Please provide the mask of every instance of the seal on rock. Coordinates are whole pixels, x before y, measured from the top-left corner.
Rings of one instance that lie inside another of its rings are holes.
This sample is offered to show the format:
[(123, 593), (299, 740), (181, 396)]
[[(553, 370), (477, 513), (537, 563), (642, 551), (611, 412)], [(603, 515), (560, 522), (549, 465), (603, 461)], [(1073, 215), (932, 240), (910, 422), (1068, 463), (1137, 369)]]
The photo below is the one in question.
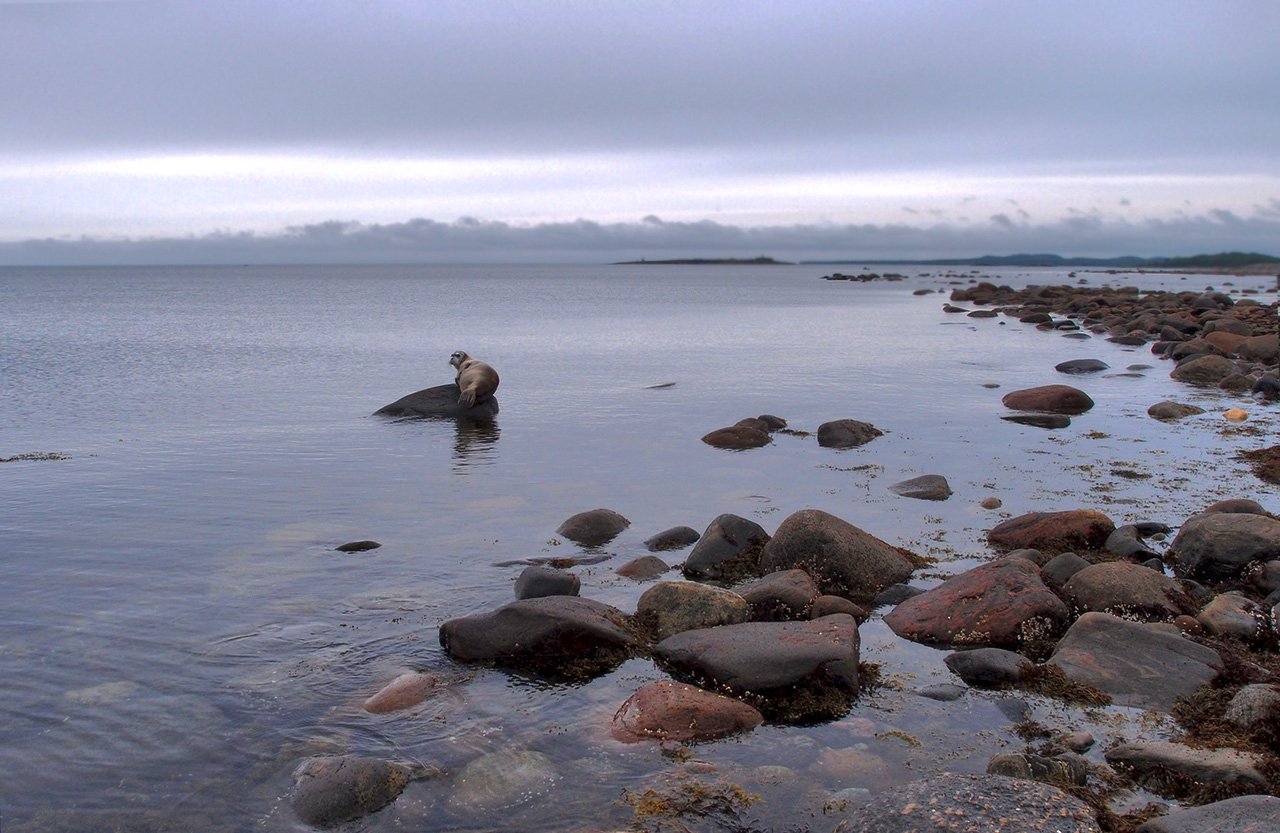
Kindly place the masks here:
[(459, 403), (469, 408), (490, 398), (499, 384), (499, 376), (492, 366), (479, 360), (471, 358), (465, 351), (454, 351), (448, 363), (457, 369), (455, 381), (460, 390)]

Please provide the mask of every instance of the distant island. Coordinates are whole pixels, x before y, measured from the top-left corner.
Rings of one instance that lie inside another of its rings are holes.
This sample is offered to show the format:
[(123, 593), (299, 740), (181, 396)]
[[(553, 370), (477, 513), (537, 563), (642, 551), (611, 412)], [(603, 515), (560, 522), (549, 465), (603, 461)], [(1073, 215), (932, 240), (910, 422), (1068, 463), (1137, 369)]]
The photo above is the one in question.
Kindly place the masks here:
[(854, 259), (801, 261), (805, 265), (890, 264), (943, 266), (1016, 267), (1091, 267), (1137, 269), (1175, 269), (1198, 268), (1233, 269), (1263, 265), (1280, 264), (1280, 258), (1258, 253), (1227, 252), (1216, 254), (1206, 254), (1183, 257), (1161, 257), (1147, 258), (1132, 256), (1109, 258), (1068, 258), (1054, 254), (1019, 254), (1004, 256), (987, 255), (983, 257), (924, 260), (864, 260)]
[(750, 259), (730, 258), (718, 258), (714, 259), (698, 258), (659, 260), (653, 260), (643, 259), (635, 261), (616, 262), (610, 265), (796, 265), (785, 261), (779, 261), (769, 257), (762, 256)]

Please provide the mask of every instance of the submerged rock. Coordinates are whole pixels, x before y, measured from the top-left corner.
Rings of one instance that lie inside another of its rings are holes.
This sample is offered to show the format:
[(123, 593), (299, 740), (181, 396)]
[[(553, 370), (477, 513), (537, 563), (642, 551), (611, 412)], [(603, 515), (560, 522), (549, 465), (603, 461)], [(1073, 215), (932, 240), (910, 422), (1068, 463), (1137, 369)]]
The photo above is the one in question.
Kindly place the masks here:
[(549, 793), (560, 779), (550, 759), (539, 752), (516, 749), (504, 749), (480, 757), (466, 765), (455, 777), (448, 803), (454, 811), (493, 811), (517, 806)]
[(1058, 414), (1018, 414), (1016, 415), (1006, 415), (1000, 417), (1003, 421), (1051, 430), (1066, 428), (1072, 424), (1069, 416)]
[(366, 700), (363, 705), (364, 710), (376, 714), (383, 714), (410, 708), (421, 703), (437, 691), (440, 679), (435, 675), (416, 671), (409, 671), (400, 675)]
[(924, 831), (945, 830), (949, 833), (1029, 833), (1033, 831), (1053, 831), (1057, 833), (1101, 833), (1092, 811), (1084, 802), (1051, 785), (996, 775), (949, 775), (918, 781), (892, 789), (873, 798), (855, 812), (847, 828), (848, 833), (920, 833)]
[(423, 775), (407, 766), (377, 759), (354, 756), (312, 757), (302, 762), (292, 773), (295, 784), (291, 797), (291, 806), (300, 820), (314, 827), (328, 828), (356, 820), (375, 812), (394, 802), (409, 782)]
[(611, 735), (625, 744), (649, 740), (685, 742), (713, 740), (749, 731), (764, 722), (759, 710), (737, 700), (674, 681), (659, 681), (643, 687), (624, 702), (612, 720)]
[(499, 412), (498, 400), (491, 397), (469, 408), (458, 402), (461, 392), (457, 384), (451, 383), (417, 391), (377, 410), (374, 415), (401, 418), (423, 418), (468, 419), (479, 421), (492, 420)]

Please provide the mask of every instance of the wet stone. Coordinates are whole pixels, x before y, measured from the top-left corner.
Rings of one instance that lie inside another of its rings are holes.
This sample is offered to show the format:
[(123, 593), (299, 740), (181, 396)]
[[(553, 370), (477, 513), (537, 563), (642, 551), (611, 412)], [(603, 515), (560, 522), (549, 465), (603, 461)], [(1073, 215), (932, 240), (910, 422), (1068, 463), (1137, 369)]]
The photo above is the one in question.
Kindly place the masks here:
[(731, 580), (747, 575), (755, 575), (760, 573), (760, 552), (771, 538), (760, 525), (743, 517), (727, 513), (719, 516), (711, 522), (691, 551), (683, 566), (683, 571), (686, 577)]
[(1178, 807), (1167, 815), (1150, 820), (1139, 826), (1134, 833), (1274, 833), (1280, 818), (1280, 798), (1269, 795), (1248, 795), (1223, 800), (1195, 807)]
[(652, 552), (658, 552), (682, 549), (696, 543), (699, 539), (699, 533), (691, 527), (685, 526), (678, 526), (663, 531), (644, 541), (645, 548)]
[(516, 599), (527, 599), (551, 596), (577, 596), (580, 590), (581, 582), (577, 575), (550, 566), (532, 565), (523, 570), (515, 583), (514, 591)]
[(891, 491), (901, 496), (917, 499), (935, 501), (945, 501), (952, 493), (946, 478), (941, 475), (927, 474), (897, 483), (889, 487)]
[(379, 542), (370, 540), (362, 540), (345, 543), (335, 548), (336, 551), (347, 553), (355, 553), (364, 552), (379, 548), (382, 546)]
[(602, 546), (630, 526), (630, 521), (618, 513), (608, 509), (600, 508), (576, 514), (565, 521), (556, 529), (556, 534), (585, 547)]
[(622, 565), (615, 570), (617, 574), (635, 581), (646, 581), (659, 577), (672, 568), (660, 558), (650, 555), (637, 558)]
[(681, 683), (670, 681), (659, 681), (643, 687), (624, 702), (613, 718), (611, 733), (614, 738), (626, 744), (649, 740), (685, 742), (713, 740), (749, 731), (764, 722), (759, 710), (737, 700)]
[(847, 448), (859, 447), (882, 435), (881, 431), (871, 424), (851, 419), (842, 419), (821, 424), (817, 432), (818, 444), (823, 447), (842, 449)]
[(356, 820), (375, 812), (394, 802), (415, 774), (409, 767), (387, 761), (353, 756), (312, 757), (302, 762), (293, 772), (294, 788), (290, 799), (293, 810), (301, 821), (314, 827), (328, 828)]
[(944, 658), (945, 665), (968, 685), (979, 687), (995, 687), (1015, 684), (1021, 681), (1024, 675), (1024, 666), (1029, 666), (1033, 664), (1028, 658), (1016, 652), (995, 648), (976, 649), (954, 652)]

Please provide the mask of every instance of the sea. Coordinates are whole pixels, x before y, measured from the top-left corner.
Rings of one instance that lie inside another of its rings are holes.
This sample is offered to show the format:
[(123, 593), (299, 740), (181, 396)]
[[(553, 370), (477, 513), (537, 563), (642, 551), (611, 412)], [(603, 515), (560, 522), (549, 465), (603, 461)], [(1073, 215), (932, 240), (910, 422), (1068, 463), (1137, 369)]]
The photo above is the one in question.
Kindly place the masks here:
[[(685, 746), (616, 743), (609, 722), (630, 693), (665, 674), (642, 657), (588, 682), (568, 683), (453, 661), (439, 647), (439, 624), (513, 601), (513, 582), (527, 563), (562, 558), (581, 579), (582, 595), (631, 611), (647, 586), (616, 574), (656, 532), (734, 512), (772, 531), (795, 510), (817, 507), (936, 562), (911, 579), (922, 589), (993, 557), (985, 531), (1022, 512), (1096, 507), (1118, 522), (1157, 521), (1174, 526), (1215, 499), (1244, 496), (1280, 510), (1274, 488), (1254, 478), (1236, 452), (1272, 444), (1277, 409), (1246, 397), (1183, 387), (1150, 350), (942, 310), (952, 290), (980, 281), (1223, 291), (1273, 302), (1276, 278), (970, 267), (751, 265), (579, 265), (563, 266), (0, 268), (0, 830), (15, 831), (306, 831), (290, 805), (294, 768), (311, 756), (353, 754), (430, 768), (390, 805), (342, 828), (364, 831), (834, 830), (871, 795), (940, 772), (981, 773), (992, 754), (1024, 748), (1017, 725), (1093, 732), (1096, 762), (1108, 740), (1169, 737), (1169, 721), (1124, 708), (1084, 710), (1031, 694), (971, 691), (949, 703), (918, 696), (919, 687), (956, 681), (941, 662), (947, 651), (899, 640), (875, 614), (861, 628), (863, 660), (879, 665), (880, 679), (841, 719), (800, 726), (768, 725), (735, 739)], [(454, 378), (447, 358), (462, 349), (498, 369), (500, 413), (490, 426), (374, 417), (381, 405)], [(1098, 404), (1054, 432), (1000, 420), (1004, 393), (1044, 383), (1075, 384)], [(441, 674), (443, 690), (414, 709), (374, 716), (361, 703), (408, 668)], [(721, 451), (700, 441), (708, 432), (763, 413), (784, 417), (790, 430), (756, 451)], [(608, 545), (587, 551), (555, 534), (568, 516), (601, 506), (622, 513), (632, 525)], [(857, 450), (822, 449), (813, 434), (821, 423), (847, 417), (872, 423), (885, 434)], [(954, 495), (940, 503), (900, 497), (889, 486), (922, 473), (946, 476)], [(1148, 418), (1146, 408), (1164, 399), (1192, 402), (1207, 412), (1171, 425)], [(1110, 371), (1066, 378), (1054, 365), (1076, 358), (1102, 359)], [(823, 281), (833, 271), (903, 275), (902, 280)], [(353, 540), (376, 540), (382, 547), (349, 555), (334, 548)], [(1243, 424), (1222, 419), (1230, 406), (1250, 411)], [(1116, 800), (1139, 806), (1152, 797), (1134, 792)]]

